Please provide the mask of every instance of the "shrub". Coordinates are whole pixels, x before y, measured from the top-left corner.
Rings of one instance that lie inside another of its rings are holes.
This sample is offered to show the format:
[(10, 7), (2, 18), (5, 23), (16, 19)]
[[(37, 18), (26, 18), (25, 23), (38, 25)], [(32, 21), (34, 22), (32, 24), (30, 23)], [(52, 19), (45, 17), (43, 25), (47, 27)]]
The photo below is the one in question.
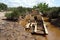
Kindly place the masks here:
[(11, 13), (7, 13), (6, 12), (5, 17), (7, 17), (7, 19), (12, 20), (18, 20), (18, 19), (20, 15), (21, 14), (17, 11), (15, 10)]
[[(50, 22), (53, 21), (51, 22), (56, 22), (54, 21), (56, 19), (60, 19), (60, 14), (59, 16), (60, 12), (60, 7), (54, 7), (50, 8), (47, 12), (47, 17), (48, 17)], [(51, 19), (55, 19), (53, 20)]]
[(7, 19), (10, 19), (11, 17), (11, 13), (7, 13), (6, 12), (5, 17), (7, 17)]

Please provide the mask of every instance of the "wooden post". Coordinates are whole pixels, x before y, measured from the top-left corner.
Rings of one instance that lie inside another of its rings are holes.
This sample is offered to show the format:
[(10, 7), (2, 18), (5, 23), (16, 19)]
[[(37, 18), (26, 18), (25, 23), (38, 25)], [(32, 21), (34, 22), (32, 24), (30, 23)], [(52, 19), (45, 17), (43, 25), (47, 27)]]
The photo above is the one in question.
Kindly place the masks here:
[(33, 31), (37, 32), (37, 24), (35, 22), (35, 30)]

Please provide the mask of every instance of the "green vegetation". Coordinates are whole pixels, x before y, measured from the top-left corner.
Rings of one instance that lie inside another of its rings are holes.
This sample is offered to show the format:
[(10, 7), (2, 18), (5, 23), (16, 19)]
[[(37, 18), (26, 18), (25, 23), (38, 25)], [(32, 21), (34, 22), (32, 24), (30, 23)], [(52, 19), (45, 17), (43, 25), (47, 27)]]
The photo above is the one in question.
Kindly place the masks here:
[(9, 11), (13, 11), (17, 8), (15, 7), (10, 7), (6, 10)]
[(48, 4), (44, 3), (41, 3), (37, 4), (37, 6), (33, 6), (33, 9), (38, 9), (41, 13), (42, 11), (43, 15), (45, 15), (47, 10), (48, 10)]
[(48, 15), (46, 16), (48, 16), (51, 23), (57, 26), (60, 26), (60, 7), (54, 7), (50, 8), (50, 9), (47, 13)]
[(33, 9), (29, 8), (21, 7), (19, 7), (15, 8), (13, 10), (13, 8), (9, 10), (14, 11), (11, 13), (7, 13), (6, 12), (5, 17), (7, 17), (7, 19), (12, 20), (18, 20), (19, 18), (19, 16), (24, 15), (27, 13), (25, 12), (29, 12)]
[(58, 18), (60, 15), (59, 16), (60, 12), (60, 7), (54, 7), (50, 8), (50, 9), (47, 13), (49, 18), (51, 19)]
[(20, 15), (20, 13), (16, 10), (15, 10), (11, 13), (7, 13), (6, 12), (5, 17), (7, 17), (7, 19), (12, 20), (18, 20), (18, 19)]
[(3, 3), (0, 3), (0, 11), (2, 11), (3, 9), (3, 11), (7, 10), (7, 5)]
[(33, 9), (39, 9), (40, 13), (41, 11), (43, 15), (44, 16), (48, 17), (50, 22), (55, 25), (60, 26), (60, 7), (48, 7), (48, 4), (44, 3), (42, 3), (38, 4), (38, 5), (33, 7)]
[[(59, 20), (60, 20), (60, 7), (49, 7), (48, 4), (45, 3), (40, 3), (34, 6), (33, 6), (33, 8), (26, 8), (26, 7), (22, 7), (20, 6), (20, 7), (12, 7), (12, 8), (8, 8), (7, 5), (3, 3), (0, 3), (0, 11), (12, 11), (12, 13), (7, 13), (5, 14), (5, 17), (7, 17), (7, 19), (9, 19), (9, 20), (18, 20), (20, 15), (26, 15), (26, 14), (28, 12), (28, 13), (31, 13), (31, 11), (37, 9), (39, 10), (39, 12), (42, 12), (43, 16), (45, 16), (49, 18), (50, 22), (52, 22), (56, 24), (57, 23), (57, 24), (60, 24), (60, 21)], [(59, 21), (57, 22), (57, 20)], [(53, 20), (52, 20), (53, 19)], [(56, 23), (55, 23), (56, 22)]]
[(33, 9), (39, 9), (40, 13), (41, 11), (43, 15), (45, 15), (51, 19), (57, 18), (60, 17), (60, 7), (48, 7), (48, 4), (44, 3), (40, 3), (38, 4), (36, 5), (38, 6), (33, 6)]

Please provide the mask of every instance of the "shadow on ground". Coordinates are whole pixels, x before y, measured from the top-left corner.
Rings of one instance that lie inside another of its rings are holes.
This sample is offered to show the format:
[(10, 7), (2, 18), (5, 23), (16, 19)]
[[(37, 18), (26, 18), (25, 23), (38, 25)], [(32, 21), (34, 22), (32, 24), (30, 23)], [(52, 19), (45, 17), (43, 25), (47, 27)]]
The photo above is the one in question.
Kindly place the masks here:
[(45, 37), (46, 37), (46, 34), (42, 33), (36, 33), (34, 32), (30, 34), (35, 35), (39, 35)]
[(6, 21), (17, 22), (18, 20), (17, 19), (13, 20), (15, 19), (1, 19)]

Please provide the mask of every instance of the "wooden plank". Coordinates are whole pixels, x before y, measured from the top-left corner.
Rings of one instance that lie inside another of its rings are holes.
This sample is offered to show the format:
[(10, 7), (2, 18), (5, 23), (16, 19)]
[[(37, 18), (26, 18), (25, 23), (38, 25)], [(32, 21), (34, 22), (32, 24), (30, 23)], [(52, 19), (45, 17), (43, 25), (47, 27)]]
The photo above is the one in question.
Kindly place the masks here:
[(37, 24), (35, 24), (35, 28), (34, 32), (37, 32)]
[(46, 29), (46, 24), (44, 24), (44, 29), (46, 34), (48, 34), (47, 27)]
[(34, 27), (34, 32), (37, 32), (37, 23), (36, 23), (31, 23), (31, 28), (33, 24), (34, 24), (35, 28)]
[(43, 24), (43, 26), (45, 34), (49, 34), (48, 33), (45, 22), (44, 21), (42, 16)]
[(29, 24), (30, 26), (30, 23), (28, 23), (27, 25), (26, 23), (26, 28), (30, 28)]

